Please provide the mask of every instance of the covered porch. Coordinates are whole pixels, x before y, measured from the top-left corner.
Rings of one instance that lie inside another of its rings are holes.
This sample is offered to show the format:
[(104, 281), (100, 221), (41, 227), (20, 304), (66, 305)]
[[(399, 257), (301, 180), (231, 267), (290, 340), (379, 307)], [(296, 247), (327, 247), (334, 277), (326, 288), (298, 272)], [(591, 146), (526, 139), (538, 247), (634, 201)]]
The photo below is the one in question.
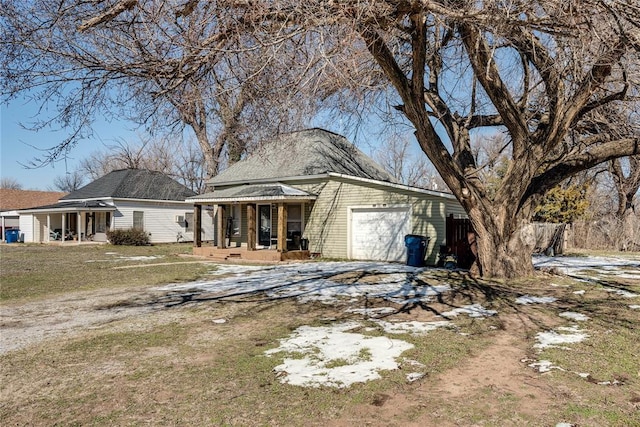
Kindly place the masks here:
[(189, 198), (194, 204), (194, 225), (196, 229), (201, 228), (202, 214), (202, 206), (213, 206), (215, 213), (214, 218), (215, 238), (211, 245), (204, 246), (199, 237), (200, 233), (195, 233), (193, 254), (223, 260), (275, 261), (308, 259), (310, 255), (308, 248), (308, 241), (304, 238), (305, 212), (309, 210), (316, 196), (290, 186), (279, 184), (260, 184), (236, 186)]
[(20, 211), (23, 214), (30, 214), (32, 219), (31, 223), (32, 231), (32, 241), (39, 243), (60, 243), (58, 244), (89, 242), (107, 242), (107, 231), (111, 229), (115, 207), (102, 201), (89, 201), (85, 202), (62, 202), (54, 205), (46, 206)]

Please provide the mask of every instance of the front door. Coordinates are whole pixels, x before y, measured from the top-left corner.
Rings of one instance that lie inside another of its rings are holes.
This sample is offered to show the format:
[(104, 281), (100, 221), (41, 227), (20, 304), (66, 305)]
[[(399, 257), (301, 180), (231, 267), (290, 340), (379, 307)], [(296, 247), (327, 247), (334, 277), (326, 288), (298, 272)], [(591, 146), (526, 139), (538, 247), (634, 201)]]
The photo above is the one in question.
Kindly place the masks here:
[(271, 244), (271, 205), (258, 205), (258, 240), (258, 245), (265, 247), (269, 247)]

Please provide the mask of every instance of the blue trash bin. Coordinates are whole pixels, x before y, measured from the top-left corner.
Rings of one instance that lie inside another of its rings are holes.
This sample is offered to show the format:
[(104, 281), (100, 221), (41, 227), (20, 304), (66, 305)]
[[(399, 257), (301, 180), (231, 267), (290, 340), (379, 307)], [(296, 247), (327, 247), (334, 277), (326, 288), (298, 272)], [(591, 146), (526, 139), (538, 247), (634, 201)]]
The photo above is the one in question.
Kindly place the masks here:
[(19, 231), (18, 229), (10, 229), (12, 230), (7, 230), (5, 231), (5, 235), (6, 243), (15, 243), (18, 241)]
[(405, 245), (407, 248), (407, 265), (416, 267), (420, 267), (424, 266), (424, 259), (426, 252), (427, 243), (429, 239), (427, 237), (418, 235), (405, 235)]

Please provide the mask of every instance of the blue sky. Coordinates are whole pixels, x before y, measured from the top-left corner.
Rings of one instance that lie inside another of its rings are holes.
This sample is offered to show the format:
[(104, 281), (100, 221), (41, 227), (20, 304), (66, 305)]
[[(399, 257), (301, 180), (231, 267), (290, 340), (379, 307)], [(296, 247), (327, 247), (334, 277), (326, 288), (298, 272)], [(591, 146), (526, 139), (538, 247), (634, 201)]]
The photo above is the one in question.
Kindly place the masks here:
[(25, 129), (19, 123), (30, 123), (38, 113), (38, 105), (32, 102), (28, 103), (22, 97), (9, 103), (0, 105), (0, 176), (14, 179), (20, 183), (25, 190), (54, 190), (53, 181), (56, 177), (74, 170), (79, 162), (93, 152), (104, 149), (105, 145), (111, 145), (119, 138), (136, 142), (140, 138), (129, 123), (123, 122), (110, 122), (98, 121), (94, 127), (94, 136), (79, 143), (73, 149), (66, 159), (61, 159), (55, 163), (38, 168), (27, 168), (29, 162), (35, 158), (43, 155), (43, 151), (61, 142), (67, 135), (65, 130), (53, 129), (44, 129), (37, 132)]

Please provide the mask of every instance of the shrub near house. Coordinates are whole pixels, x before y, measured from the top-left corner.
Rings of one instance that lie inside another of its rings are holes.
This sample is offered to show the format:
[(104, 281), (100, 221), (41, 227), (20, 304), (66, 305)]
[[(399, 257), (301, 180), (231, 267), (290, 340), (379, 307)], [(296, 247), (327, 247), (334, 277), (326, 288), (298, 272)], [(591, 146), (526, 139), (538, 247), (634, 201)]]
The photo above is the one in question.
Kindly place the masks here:
[(114, 245), (141, 246), (145, 246), (150, 244), (149, 237), (147, 233), (140, 229), (134, 228), (130, 228), (132, 229), (107, 231), (107, 237), (109, 242)]

